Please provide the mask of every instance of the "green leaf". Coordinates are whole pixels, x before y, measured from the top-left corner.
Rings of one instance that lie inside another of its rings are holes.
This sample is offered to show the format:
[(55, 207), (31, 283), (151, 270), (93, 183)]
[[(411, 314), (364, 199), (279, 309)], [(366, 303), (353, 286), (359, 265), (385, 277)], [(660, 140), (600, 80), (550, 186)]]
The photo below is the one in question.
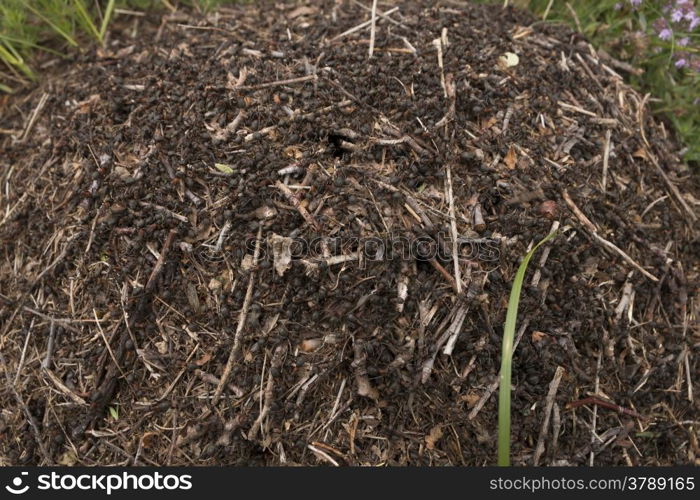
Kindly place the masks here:
[(109, 410), (110, 415), (114, 420), (118, 420), (119, 415), (118, 414), (118, 409), (115, 407), (111, 407), (110, 405)]
[(510, 294), (504, 329), (504, 334), (502, 348), (502, 360), (500, 374), (498, 417), (498, 466), (510, 466), (511, 395), (512, 361), (516, 323), (521, 290), (529, 261), (540, 246), (554, 237), (557, 233), (551, 232), (526, 254), (517, 271)]
[(229, 165), (221, 163), (215, 163), (215, 167), (220, 171), (228, 175), (234, 174), (234, 170)]

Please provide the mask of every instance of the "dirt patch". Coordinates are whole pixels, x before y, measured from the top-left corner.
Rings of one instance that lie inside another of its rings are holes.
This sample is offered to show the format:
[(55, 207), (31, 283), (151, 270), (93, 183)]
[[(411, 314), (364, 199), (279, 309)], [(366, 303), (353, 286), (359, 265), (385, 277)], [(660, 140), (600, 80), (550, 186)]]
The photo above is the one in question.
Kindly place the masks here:
[[(647, 100), (625, 85), (610, 59), (602, 59), (578, 34), (539, 23), (521, 11), (448, 2), (409, 2), (382, 7), (373, 31), (368, 10), (353, 2), (278, 3), (222, 10), (206, 19), (179, 15), (131, 23), (104, 48), (63, 66), (36, 91), (2, 101), (0, 225), (0, 354), (6, 384), (0, 393), (0, 460), (5, 464), (279, 465), (294, 464), (485, 465), (495, 461), (497, 379), (502, 329), (510, 287), (520, 259), (530, 247), (555, 228), (561, 233), (534, 258), (523, 292), (513, 373), (513, 458), (517, 464), (682, 464), (697, 461), (698, 325), (698, 182), (677, 159), (675, 142), (647, 110)], [(562, 378), (548, 399), (550, 381)]]

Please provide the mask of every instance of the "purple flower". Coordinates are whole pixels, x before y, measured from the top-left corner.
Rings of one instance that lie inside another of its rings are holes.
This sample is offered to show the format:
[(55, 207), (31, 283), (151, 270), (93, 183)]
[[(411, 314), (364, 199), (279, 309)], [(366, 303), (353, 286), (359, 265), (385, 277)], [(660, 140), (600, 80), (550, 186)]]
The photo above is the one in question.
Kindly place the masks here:
[(631, 5), (634, 7), (638, 7), (642, 2), (642, 0), (629, 0)]
[(684, 18), (684, 13), (679, 9), (677, 9), (673, 11), (671, 15), (671, 19), (674, 23), (678, 23), (679, 22)]
[(689, 27), (689, 31), (693, 31), (699, 24), (700, 26), (700, 16), (698, 16), (694, 11), (692, 19), (689, 19), (690, 22)]
[(658, 35), (661, 40), (668, 40), (672, 37), (673, 33), (671, 29), (667, 28), (665, 28), (660, 31)]
[(684, 58), (679, 58), (675, 63), (675, 67), (680, 69), (681, 68), (685, 67), (687, 64), (687, 60)]
[(680, 46), (684, 47), (688, 45), (690, 40), (689, 41), (689, 37), (682, 37), (684, 38), (680, 38), (677, 42), (677, 45)]

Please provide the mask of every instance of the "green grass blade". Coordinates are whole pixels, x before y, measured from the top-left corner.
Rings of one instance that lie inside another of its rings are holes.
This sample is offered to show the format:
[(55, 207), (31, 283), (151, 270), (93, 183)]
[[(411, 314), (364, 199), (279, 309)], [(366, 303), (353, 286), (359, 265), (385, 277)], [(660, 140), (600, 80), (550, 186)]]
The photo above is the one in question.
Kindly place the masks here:
[(55, 23), (53, 22), (39, 11), (27, 3), (25, 7), (46, 23), (57, 33), (63, 37), (71, 46), (76, 47), (78, 46), (78, 44), (73, 37)]
[(73, 3), (76, 9), (77, 16), (86, 30), (99, 41), (101, 42), (101, 36), (91, 16), (88, 12), (82, 0), (73, 0)]
[(34, 81), (35, 77), (33, 72), (24, 61), (19, 53), (13, 47), (10, 43), (5, 41), (0, 43), (0, 59), (4, 62), (11, 68), (16, 67), (30, 79)]
[(10, 94), (14, 93), (14, 90), (11, 88), (1, 83), (0, 84), (0, 92), (4, 92), (5, 93)]
[(106, 33), (106, 30), (111, 19), (115, 6), (115, 0), (109, 0), (108, 4), (105, 11), (100, 28), (99, 34), (100, 40), (104, 40), (104, 37)]
[(502, 348), (502, 360), (500, 374), (498, 419), (498, 466), (510, 466), (511, 402), (511, 384), (513, 349), (516, 323), (521, 291), (527, 267), (531, 258), (540, 246), (555, 236), (557, 232), (553, 232), (548, 235), (529, 251), (521, 263), (517, 271), (510, 294), (504, 329), (504, 334)]

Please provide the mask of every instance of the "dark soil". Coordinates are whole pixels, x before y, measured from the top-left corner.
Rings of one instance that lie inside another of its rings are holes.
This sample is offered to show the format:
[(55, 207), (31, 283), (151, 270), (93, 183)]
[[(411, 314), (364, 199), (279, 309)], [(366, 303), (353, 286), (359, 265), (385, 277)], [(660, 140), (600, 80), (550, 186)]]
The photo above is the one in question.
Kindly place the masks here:
[[(514, 355), (512, 456), (515, 464), (663, 465), (698, 463), (699, 323), (698, 178), (679, 162), (671, 135), (648, 111), (647, 100), (624, 84), (616, 62), (598, 55), (579, 34), (538, 22), (522, 11), (449, 2), (404, 2), (385, 19), (378, 16), (373, 56), (369, 59), (370, 27), (339, 35), (371, 17), (358, 3), (326, 1), (222, 9), (206, 19), (182, 14), (128, 19), (106, 47), (55, 66), (53, 75), (32, 92), (0, 100), (0, 360), (6, 381), (0, 391), (0, 464), (278, 465), (287, 464), (485, 465), (495, 463), (497, 382), (505, 310), (516, 269), (527, 250), (558, 225), (561, 232), (533, 257), (523, 290), (518, 325), (522, 336)], [(519, 63), (508, 67), (506, 52), (518, 54)], [(412, 251), (402, 256), (394, 243), (403, 241)]]

